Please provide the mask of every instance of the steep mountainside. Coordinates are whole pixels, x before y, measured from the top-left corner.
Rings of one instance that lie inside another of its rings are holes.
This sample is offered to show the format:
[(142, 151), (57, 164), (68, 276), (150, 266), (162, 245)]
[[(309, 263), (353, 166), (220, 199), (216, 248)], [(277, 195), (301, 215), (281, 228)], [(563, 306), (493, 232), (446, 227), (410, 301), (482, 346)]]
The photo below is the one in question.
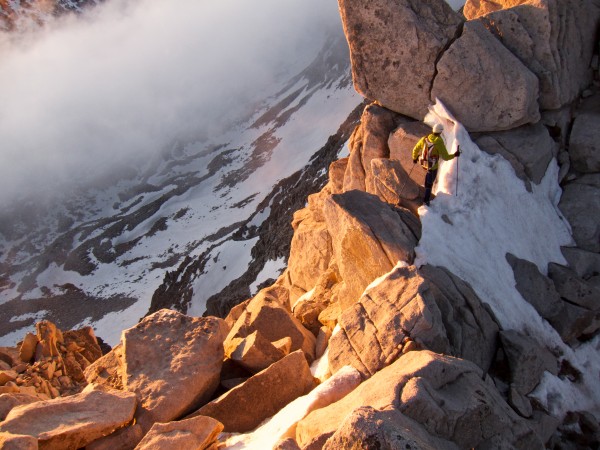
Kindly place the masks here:
[[(595, 0), (466, 0), (463, 17), (441, 0), (338, 0), (351, 53), (353, 85), (369, 99), (352, 114), (305, 169), (283, 180), (254, 210), (252, 215), (228, 240), (190, 258), (168, 274), (153, 298), (155, 308), (174, 300), (191, 314), (161, 308), (122, 333), (120, 343), (102, 356), (91, 327), (63, 333), (46, 320), (16, 348), (0, 348), (7, 415), (0, 418), (0, 439), (15, 445), (45, 446), (69, 442), (71, 448), (160, 448), (312, 450), (395, 449), (592, 449), (600, 447), (600, 206), (600, 49), (594, 40), (600, 28), (600, 4)], [(253, 265), (239, 258), (238, 247), (254, 241), (268, 247), (281, 213), (274, 211), (286, 192), (301, 196), (297, 185), (316, 172), (312, 162), (328, 160), (362, 110), (360, 121), (348, 139), (348, 154), (330, 163), (325, 184), (294, 213), (288, 263), (274, 282), (276, 265), (266, 264), (257, 277)], [(411, 154), (420, 138), (441, 126), (440, 137), (449, 151), (440, 162), (430, 204), (423, 201), (425, 172)], [(227, 273), (232, 267), (251, 269), (214, 297), (224, 281), (209, 275)], [(230, 309), (224, 319), (199, 312), (223, 313), (235, 302), (258, 290), (253, 296)], [(245, 166), (228, 161), (244, 181)], [(235, 194), (232, 184), (222, 191), (238, 200)], [(260, 128), (263, 121), (255, 116), (250, 123)], [(545, 48), (532, 59), (523, 55)]]
[[(176, 145), (167, 152), (139, 167), (123, 167), (110, 178), (101, 180), (74, 193), (40, 203), (33, 198), (3, 211), (0, 221), (1, 241), (1, 342), (11, 343), (22, 334), (21, 328), (32, 326), (36, 319), (45, 318), (55, 321), (63, 328), (71, 328), (83, 322), (94, 324), (99, 334), (113, 344), (118, 341), (121, 330), (134, 324), (149, 311), (161, 307), (171, 307), (201, 315), (210, 297), (211, 311), (223, 311), (257, 291), (257, 286), (271, 278), (276, 278), (285, 265), (291, 233), (291, 213), (303, 204), (306, 195), (320, 188), (325, 180), (327, 164), (338, 154), (358, 119), (358, 112), (351, 113), (361, 101), (351, 87), (347, 46), (341, 31), (329, 37), (310, 65), (292, 78), (272, 87), (273, 95), (255, 106), (255, 111), (244, 122), (234, 125), (226, 134), (202, 141)], [(226, 293), (218, 294), (239, 278)]]

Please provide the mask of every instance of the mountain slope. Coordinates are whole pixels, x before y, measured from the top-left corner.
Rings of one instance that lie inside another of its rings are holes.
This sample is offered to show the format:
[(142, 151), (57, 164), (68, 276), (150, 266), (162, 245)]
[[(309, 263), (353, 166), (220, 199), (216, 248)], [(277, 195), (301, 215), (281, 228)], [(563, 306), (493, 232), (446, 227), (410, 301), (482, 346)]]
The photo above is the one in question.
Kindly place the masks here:
[[(257, 106), (249, 118), (231, 128), (226, 134), (202, 141), (176, 145), (168, 152), (146, 162), (143, 170), (125, 167), (113, 177), (74, 195), (66, 195), (45, 206), (32, 201), (4, 213), (0, 223), (2, 234), (2, 331), (2, 343), (14, 341), (37, 319), (45, 317), (68, 329), (84, 322), (96, 324), (98, 334), (115, 344), (122, 329), (132, 325), (148, 311), (153, 294), (168, 273), (181, 265), (179, 272), (194, 261), (203, 266), (203, 274), (185, 275), (194, 279), (193, 296), (183, 303), (178, 295), (162, 295), (161, 305), (177, 306), (197, 314), (203, 314), (207, 298), (222, 291), (231, 281), (243, 276), (256, 254), (255, 246), (269, 247), (246, 277), (255, 286), (275, 276), (284, 267), (290, 231), (277, 231), (283, 237), (266, 243), (259, 240), (257, 231), (277, 205), (268, 204), (283, 201), (275, 195), (287, 185), (279, 182), (309, 165), (313, 190), (319, 187), (326, 167), (346, 140), (357, 119), (356, 113), (330, 144), (325, 156), (319, 152), (360, 101), (351, 86), (347, 48), (342, 32), (327, 38), (321, 51), (306, 69), (273, 89), (274, 94)], [(290, 208), (286, 216), (278, 213), (278, 229), (292, 213)]]

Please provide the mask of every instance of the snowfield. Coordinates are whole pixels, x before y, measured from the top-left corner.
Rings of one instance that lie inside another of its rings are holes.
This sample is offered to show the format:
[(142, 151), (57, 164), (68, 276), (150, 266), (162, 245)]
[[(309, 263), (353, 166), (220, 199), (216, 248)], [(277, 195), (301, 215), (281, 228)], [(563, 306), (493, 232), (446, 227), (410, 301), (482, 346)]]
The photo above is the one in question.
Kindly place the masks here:
[(481, 299), (491, 307), (503, 330), (514, 329), (537, 340), (540, 345), (559, 352), (583, 374), (583, 381), (575, 384), (546, 373), (545, 378), (533, 395), (554, 414), (559, 417), (569, 410), (583, 410), (600, 412), (600, 392), (597, 388), (600, 369), (600, 336), (573, 349), (564, 343), (556, 331), (517, 291), (513, 271), (506, 259), (507, 252), (536, 264), (540, 271), (546, 275), (549, 262), (567, 264), (560, 250), (560, 246), (574, 246), (569, 224), (562, 216), (557, 206), (562, 192), (557, 182), (558, 166), (553, 159), (540, 185), (532, 184), (532, 193), (528, 192), (525, 186), (505, 159), (497, 155), (492, 156), (479, 149), (471, 140), (468, 133), (438, 101), (425, 119), (426, 124), (441, 123), (444, 127), (443, 137), (451, 154), (459, 144), (462, 153), (460, 157), (441, 164), (436, 185), (433, 191), (436, 196), (429, 207), (423, 206), (419, 209), (422, 225), (422, 236), (416, 251), (416, 265), (429, 264), (446, 268), (470, 284)]

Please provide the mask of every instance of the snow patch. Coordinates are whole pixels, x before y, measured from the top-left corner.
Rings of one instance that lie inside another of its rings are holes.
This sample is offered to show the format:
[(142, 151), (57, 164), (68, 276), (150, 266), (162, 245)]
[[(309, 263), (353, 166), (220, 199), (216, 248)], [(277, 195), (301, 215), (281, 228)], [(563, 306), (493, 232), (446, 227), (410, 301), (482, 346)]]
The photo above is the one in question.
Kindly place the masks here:
[(251, 295), (255, 295), (258, 290), (258, 286), (264, 282), (269, 279), (277, 279), (286, 266), (286, 262), (284, 257), (281, 257), (275, 260), (268, 260), (265, 265), (261, 271), (257, 276), (255, 281), (251, 284), (250, 289)]
[(271, 449), (280, 440), (287, 437), (295, 437), (295, 428), (296, 424), (314, 410), (322, 408), (343, 398), (358, 386), (362, 380), (359, 372), (351, 366), (345, 366), (325, 382), (321, 384), (308, 394), (293, 401), (252, 432), (228, 437), (223, 448), (232, 450), (249, 449)]

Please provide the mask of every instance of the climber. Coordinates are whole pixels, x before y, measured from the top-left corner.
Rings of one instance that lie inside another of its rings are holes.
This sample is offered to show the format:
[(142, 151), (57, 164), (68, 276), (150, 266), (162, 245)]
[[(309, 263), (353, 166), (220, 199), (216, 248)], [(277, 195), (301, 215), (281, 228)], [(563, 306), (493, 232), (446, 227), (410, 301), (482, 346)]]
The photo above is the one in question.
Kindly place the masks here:
[(435, 124), (432, 128), (432, 133), (421, 138), (414, 147), (412, 153), (413, 165), (419, 161), (421, 165), (427, 172), (425, 179), (425, 194), (422, 202), (429, 207), (432, 188), (437, 175), (439, 158), (441, 158), (447, 161), (460, 156), (460, 147), (458, 147), (456, 152), (452, 155), (448, 153), (441, 135), (444, 127), (440, 124)]

